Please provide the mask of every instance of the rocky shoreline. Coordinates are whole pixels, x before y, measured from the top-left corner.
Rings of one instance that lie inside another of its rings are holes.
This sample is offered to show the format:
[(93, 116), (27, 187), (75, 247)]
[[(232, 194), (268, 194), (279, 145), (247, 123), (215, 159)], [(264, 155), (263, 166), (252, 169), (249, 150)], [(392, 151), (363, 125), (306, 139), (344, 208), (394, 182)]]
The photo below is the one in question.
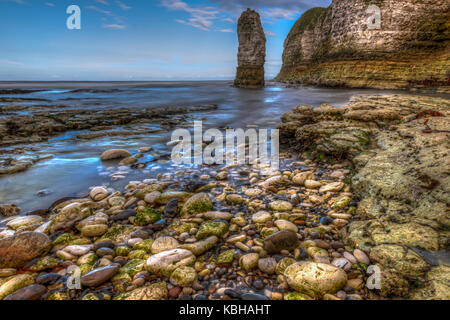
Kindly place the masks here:
[[(417, 299), (449, 299), (448, 264), (445, 260), (448, 248), (449, 160), (448, 155), (449, 101), (440, 97), (395, 96), (357, 96), (344, 108), (299, 106), (283, 116), (280, 128), (283, 142), (288, 142), (296, 149), (281, 155), (280, 171), (264, 166), (202, 166), (196, 169), (178, 170), (140, 181), (130, 181), (123, 191), (99, 186), (86, 191), (90, 196), (78, 199), (61, 199), (48, 209), (17, 217), (18, 209), (2, 207), (3, 212), (11, 216), (0, 222), (0, 299), (89, 300), (152, 300), (169, 299), (222, 300), (238, 299), (249, 300), (354, 300), (402, 297)], [(369, 290), (366, 285), (370, 277), (369, 267), (375, 265), (381, 268), (381, 289)], [(135, 157), (124, 150), (108, 150), (101, 158), (122, 161)], [(80, 289), (70, 289), (77, 272), (81, 275)]]
[(338, 109), (325, 104), (315, 108), (304, 106), (297, 107), (291, 112), (283, 116), (283, 124), (279, 127), (284, 136), (293, 143), (304, 156), (320, 161), (347, 160), (352, 163), (352, 174), (348, 179), (359, 203), (355, 213), (355, 220), (340, 231), (347, 245), (369, 252), (371, 260), (380, 266), (383, 273), (381, 294), (385, 296), (401, 296), (414, 299), (450, 299), (449, 243), (450, 167), (449, 143), (450, 127), (450, 100), (423, 96), (395, 96), (358, 96), (353, 98), (347, 107)]
[[(34, 155), (31, 143), (40, 143), (69, 131), (87, 131), (76, 136), (77, 139), (86, 140), (104, 137), (143, 135), (167, 131), (183, 123), (187, 123), (192, 114), (217, 109), (217, 105), (207, 105), (188, 107), (170, 107), (145, 109), (134, 109), (130, 108), (112, 109), (97, 108), (81, 109), (64, 105), (37, 105), (33, 106), (13, 105), (0, 106), (0, 121), (0, 147), (11, 147), (0, 152), (0, 175), (12, 174), (26, 170), (38, 162), (49, 158), (45, 156), (38, 156)], [(26, 115), (21, 113), (26, 111)]]

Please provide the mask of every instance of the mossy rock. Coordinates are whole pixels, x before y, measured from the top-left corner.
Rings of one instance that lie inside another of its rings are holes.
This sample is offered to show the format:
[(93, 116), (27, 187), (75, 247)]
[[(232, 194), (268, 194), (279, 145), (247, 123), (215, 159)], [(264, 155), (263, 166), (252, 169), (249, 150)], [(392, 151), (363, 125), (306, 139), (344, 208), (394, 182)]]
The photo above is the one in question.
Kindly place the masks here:
[(93, 265), (91, 264), (83, 264), (79, 266), (81, 275), (84, 275), (88, 273), (93, 270)]
[(192, 230), (190, 229), (197, 228), (198, 226), (198, 224), (192, 222), (182, 223), (180, 221), (176, 221), (178, 222), (175, 222), (171, 225), (170, 225), (168, 229), (172, 230), (180, 234), (187, 232), (188, 233)]
[(173, 271), (170, 277), (170, 282), (174, 285), (184, 287), (188, 287), (192, 285), (197, 279), (197, 273), (194, 268), (187, 266), (183, 266), (178, 268)]
[(194, 236), (198, 239), (202, 239), (211, 236), (216, 236), (220, 238), (221, 237), (228, 232), (229, 227), (227, 223), (221, 222), (205, 222), (207, 223), (202, 224), (199, 229), (196, 235)]
[(110, 240), (114, 242), (124, 241), (124, 239), (128, 237), (133, 231), (133, 226), (129, 225), (116, 224), (111, 227), (108, 230), (101, 238), (101, 240)]
[(186, 216), (193, 215), (206, 212), (214, 210), (213, 209), (213, 205), (211, 200), (207, 193), (198, 193), (189, 198), (184, 205), (181, 211), (181, 216)]
[(88, 253), (80, 257), (77, 261), (77, 265), (85, 265), (85, 264), (93, 266), (91, 265), (93, 265), (97, 262), (99, 258), (95, 253), (91, 252), (92, 253)]
[(55, 267), (59, 265), (60, 261), (59, 259), (54, 258), (50, 256), (45, 256), (35, 263), (30, 269), (34, 271), (41, 271), (54, 268)]
[(157, 200), (157, 204), (165, 205), (169, 203), (172, 199), (176, 198), (180, 202), (184, 202), (189, 199), (192, 195), (191, 193), (179, 191), (169, 191), (162, 193)]
[(141, 200), (143, 200), (147, 194), (157, 191), (162, 192), (163, 189), (161, 185), (155, 184), (154, 184), (136, 192), (135, 197)]
[(17, 275), (12, 277), (7, 281), (0, 286), (0, 300), (2, 300), (9, 295), (18, 290), (22, 288), (30, 285), (34, 283), (34, 278), (32, 275), (28, 274), (20, 274), (22, 275)]
[(62, 292), (54, 292), (48, 295), (47, 300), (58, 301), (71, 300), (69, 294), (66, 292), (60, 291)]
[(116, 256), (128, 256), (128, 255), (131, 251), (131, 249), (129, 247), (125, 246), (120, 246), (116, 248), (115, 251)]
[(161, 220), (161, 214), (157, 210), (150, 208), (143, 211), (137, 213), (134, 220), (134, 224), (138, 226), (146, 226), (150, 224), (152, 224), (160, 220)]
[(314, 300), (314, 299), (307, 295), (299, 292), (292, 292), (285, 294), (284, 299), (285, 300)]
[(134, 245), (133, 250), (142, 250), (146, 252), (146, 253), (150, 253), (151, 252), (151, 248), (154, 241), (153, 239), (146, 239)]
[(86, 238), (76, 238), (74, 239), (67, 244), (70, 245), (86, 245), (91, 244), (91, 240), (90, 240)]
[(276, 268), (276, 273), (281, 275), (285, 273), (286, 268), (295, 263), (296, 263), (296, 260), (292, 258), (286, 257), (285, 257), (278, 262)]
[(235, 251), (234, 249), (230, 249), (230, 250), (225, 251), (220, 254), (217, 259), (217, 263), (219, 264), (226, 265), (231, 265), (234, 260), (234, 255)]
[(53, 244), (54, 246), (59, 245), (66, 245), (78, 238), (72, 234), (68, 233), (64, 233), (57, 237), (53, 242)]
[(125, 273), (133, 277), (144, 269), (145, 260), (141, 259), (135, 259), (128, 261), (119, 271), (119, 273)]
[(93, 293), (89, 293), (85, 295), (84, 295), (81, 300), (92, 300), (90, 301), (100, 300), (100, 298), (94, 294)]
[(147, 251), (141, 250), (132, 250), (128, 255), (129, 259), (133, 260), (134, 259), (141, 259), (143, 260), (148, 258), (150, 256), (145, 252)]
[(114, 300), (163, 300), (168, 297), (168, 293), (167, 284), (164, 282), (158, 282), (136, 289), (132, 291), (121, 294), (112, 299)]

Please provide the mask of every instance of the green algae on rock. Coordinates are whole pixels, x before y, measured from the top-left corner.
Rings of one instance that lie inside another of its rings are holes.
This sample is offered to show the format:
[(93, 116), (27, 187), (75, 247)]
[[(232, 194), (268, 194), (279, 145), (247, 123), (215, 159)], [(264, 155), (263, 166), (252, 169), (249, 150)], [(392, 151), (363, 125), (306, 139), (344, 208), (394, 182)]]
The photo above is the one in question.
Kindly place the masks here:
[(144, 226), (155, 223), (156, 222), (160, 220), (161, 220), (161, 214), (157, 210), (150, 208), (149, 208), (142, 211), (138, 212), (135, 217), (134, 221), (135, 225), (140, 226)]
[(184, 205), (181, 211), (181, 216), (185, 216), (212, 211), (213, 209), (213, 205), (209, 196), (205, 193), (198, 193), (189, 198)]

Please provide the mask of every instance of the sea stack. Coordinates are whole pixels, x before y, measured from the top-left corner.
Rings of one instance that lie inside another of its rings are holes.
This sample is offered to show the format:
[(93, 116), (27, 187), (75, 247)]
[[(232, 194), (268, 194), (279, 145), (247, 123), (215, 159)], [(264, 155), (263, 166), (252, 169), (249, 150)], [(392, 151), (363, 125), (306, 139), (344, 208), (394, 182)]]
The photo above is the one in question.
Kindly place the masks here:
[(238, 22), (238, 37), (239, 41), (238, 64), (235, 82), (235, 86), (243, 88), (263, 88), (265, 84), (264, 77), (264, 71), (266, 44), (266, 39), (259, 14), (256, 11), (249, 9), (243, 12)]

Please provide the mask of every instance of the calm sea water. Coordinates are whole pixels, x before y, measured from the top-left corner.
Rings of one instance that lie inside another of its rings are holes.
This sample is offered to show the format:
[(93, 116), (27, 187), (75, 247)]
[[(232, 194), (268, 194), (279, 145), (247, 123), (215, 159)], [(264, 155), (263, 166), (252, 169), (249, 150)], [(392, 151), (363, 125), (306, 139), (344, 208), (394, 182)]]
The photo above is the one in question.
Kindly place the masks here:
[[(253, 125), (262, 128), (274, 128), (279, 123), (281, 115), (298, 105), (318, 105), (326, 103), (336, 106), (344, 106), (354, 94), (385, 94), (390, 92), (373, 90), (330, 89), (309, 87), (287, 88), (282, 84), (270, 83), (262, 90), (252, 90), (233, 88), (230, 81), (220, 82), (182, 82), (68, 83), (0, 83), (0, 90), (9, 88), (40, 91), (26, 94), (10, 95), (0, 97), (19, 97), (44, 100), (15, 103), (30, 106), (37, 105), (64, 105), (78, 109), (127, 108), (149, 108), (216, 104), (219, 109), (194, 115), (198, 119), (203, 120), (205, 127), (221, 128), (225, 127), (242, 128)], [(53, 202), (63, 197), (87, 194), (90, 186), (103, 185), (120, 190), (129, 181), (141, 181), (148, 178), (153, 178), (159, 173), (165, 173), (179, 169), (167, 161), (171, 150), (165, 145), (170, 139), (171, 132), (164, 132), (147, 135), (107, 137), (93, 140), (81, 140), (76, 138), (77, 134), (89, 132), (73, 131), (52, 138), (46, 142), (33, 145), (40, 156), (52, 156), (48, 160), (40, 161), (28, 170), (14, 175), (0, 176), (0, 203), (14, 203), (20, 206), (23, 212), (46, 208)], [(139, 148), (152, 146), (154, 150), (146, 156), (148, 161), (161, 154), (163, 161), (152, 161), (146, 169), (137, 171), (118, 167), (118, 163), (102, 163), (98, 158), (104, 150), (112, 148), (124, 148), (135, 154)], [(110, 176), (119, 171), (124, 172), (125, 179), (112, 181)]]

